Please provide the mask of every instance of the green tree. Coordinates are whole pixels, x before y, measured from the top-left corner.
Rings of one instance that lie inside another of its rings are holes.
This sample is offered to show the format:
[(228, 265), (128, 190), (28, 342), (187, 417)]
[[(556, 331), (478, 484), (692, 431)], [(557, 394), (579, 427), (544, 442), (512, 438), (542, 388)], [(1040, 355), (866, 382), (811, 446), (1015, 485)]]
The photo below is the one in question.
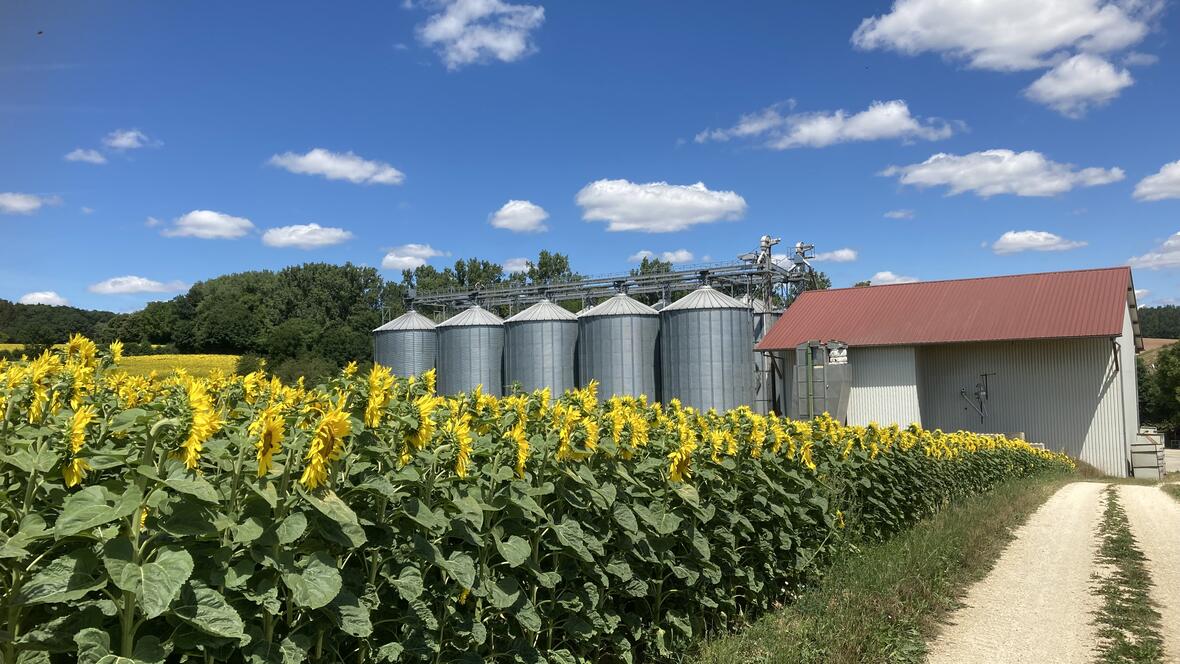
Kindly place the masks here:
[(530, 283), (537, 284), (574, 281), (580, 276), (573, 272), (570, 266), (570, 261), (567, 255), (560, 253), (541, 250), (536, 261), (529, 260), (526, 275)]
[(1155, 426), (1162, 430), (1172, 432), (1180, 431), (1180, 343), (1161, 349), (1157, 355), (1153, 366), (1147, 366), (1140, 358), (1137, 362), (1137, 375), (1140, 406), (1140, 419), (1143, 424)]
[(1141, 332), (1144, 337), (1155, 338), (1180, 339), (1180, 306), (1172, 305), (1153, 307), (1139, 307), (1138, 311)]

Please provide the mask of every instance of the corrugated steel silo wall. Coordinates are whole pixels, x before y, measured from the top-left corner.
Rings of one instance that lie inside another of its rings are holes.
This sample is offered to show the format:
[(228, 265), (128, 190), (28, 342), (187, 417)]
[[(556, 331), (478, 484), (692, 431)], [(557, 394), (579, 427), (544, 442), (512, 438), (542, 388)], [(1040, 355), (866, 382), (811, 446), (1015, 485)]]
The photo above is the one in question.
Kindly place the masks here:
[(751, 311), (747, 309), (686, 309), (661, 312), (661, 399), (666, 402), (678, 397), (684, 405), (704, 410), (712, 408), (721, 411), (752, 403), (754, 377), (753, 354), (753, 325)]
[(505, 388), (519, 382), (523, 390), (530, 391), (549, 387), (554, 398), (575, 387), (575, 348), (578, 336), (578, 322), (571, 320), (544, 320), (540, 321), (506, 323), (506, 339), (504, 352)]
[[(1063, 450), (1113, 476), (1125, 476), (1128, 448), (1123, 381), (1134, 375), (1134, 364), (1118, 363), (1123, 376), (1116, 375), (1113, 347), (1110, 338), (1098, 338), (951, 344), (921, 347), (919, 371), (925, 428), (949, 431), (961, 429), (989, 433), (1023, 433), (1029, 441), (1041, 443), (1053, 451)], [(995, 373), (988, 377), (989, 397), (986, 403), (987, 416), (981, 423), (980, 414), (964, 401), (959, 391), (964, 389), (972, 400), (981, 373)]]
[(924, 424), (918, 388), (918, 373), (915, 350), (913, 346), (850, 348), (848, 355), (852, 376), (847, 420), (849, 425), (865, 426), (872, 422), (884, 425), (896, 423), (903, 427), (913, 423)]
[(438, 327), (438, 392), (446, 395), (473, 390), (476, 385), (482, 385), (485, 393), (500, 396), (502, 392), (502, 359), (504, 344), (504, 331), (502, 327), (487, 326)]
[(401, 376), (417, 375), (435, 367), (438, 340), (435, 330), (403, 330), (399, 331), (378, 332), (374, 333), (374, 362), (387, 367), (396, 375)]
[(599, 381), (599, 393), (603, 398), (614, 395), (638, 396), (645, 395), (652, 401), (658, 400), (656, 376), (657, 341), (660, 328), (659, 318), (655, 316), (634, 316), (621, 315), (584, 318), (579, 321), (578, 360), (578, 383), (585, 386), (591, 379)]

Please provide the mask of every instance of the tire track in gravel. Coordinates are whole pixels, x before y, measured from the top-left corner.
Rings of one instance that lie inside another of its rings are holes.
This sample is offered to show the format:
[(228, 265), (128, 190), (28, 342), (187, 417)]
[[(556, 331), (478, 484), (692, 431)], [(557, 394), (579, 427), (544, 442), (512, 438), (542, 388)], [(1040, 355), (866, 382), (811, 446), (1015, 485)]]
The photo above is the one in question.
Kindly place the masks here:
[(1070, 663), (1092, 661), (1097, 638), (1092, 616), (1101, 603), (1091, 590), (1099, 541), (1097, 532), (1102, 513), (1102, 493), (1105, 483), (1077, 482), (1064, 486), (1023, 524), (988, 576), (968, 589), (961, 608), (953, 613), (941, 633), (930, 643), (928, 661), (937, 664), (1044, 662)]
[(1151, 596), (1160, 612), (1166, 662), (1180, 662), (1180, 503), (1155, 486), (1123, 485), (1118, 488), (1120, 499), (1127, 516), (1132, 534), (1147, 560), (1147, 567), (1152, 577)]

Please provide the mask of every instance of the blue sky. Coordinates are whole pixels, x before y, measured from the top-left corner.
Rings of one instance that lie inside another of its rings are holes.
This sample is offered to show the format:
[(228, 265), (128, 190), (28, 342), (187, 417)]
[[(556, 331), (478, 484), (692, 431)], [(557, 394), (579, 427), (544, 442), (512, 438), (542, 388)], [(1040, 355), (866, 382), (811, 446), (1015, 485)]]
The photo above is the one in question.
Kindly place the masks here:
[(753, 247), (762, 233), (814, 243), (836, 285), (907, 278), (922, 280), (1130, 264), (1146, 304), (1180, 298), (1180, 99), (1178, 9), (1153, 0), (997, 0), (975, 9), (934, 0), (840, 3), (762, 3), (734, 11), (728, 3), (531, 2), (460, 0), (344, 4), (6, 3), (0, 11), (0, 192), (0, 297), (127, 311), (219, 274), (315, 261), (371, 264), (396, 279), (400, 266), (475, 256), (501, 262), (533, 256), (542, 248), (567, 252), (576, 270), (590, 274), (627, 270), (642, 250), (689, 261), (726, 260)]

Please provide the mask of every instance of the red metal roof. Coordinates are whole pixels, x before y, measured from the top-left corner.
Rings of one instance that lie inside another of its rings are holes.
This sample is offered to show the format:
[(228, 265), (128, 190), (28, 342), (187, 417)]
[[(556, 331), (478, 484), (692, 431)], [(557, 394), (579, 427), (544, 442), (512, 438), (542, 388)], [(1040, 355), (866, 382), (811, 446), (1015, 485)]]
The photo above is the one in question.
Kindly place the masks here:
[(910, 345), (986, 341), (1083, 337), (1116, 337), (1122, 333), (1126, 308), (1134, 301), (1130, 267), (1099, 269), (811, 291), (801, 294), (757, 346), (758, 350), (786, 350), (810, 340), (845, 342), (850, 346)]

